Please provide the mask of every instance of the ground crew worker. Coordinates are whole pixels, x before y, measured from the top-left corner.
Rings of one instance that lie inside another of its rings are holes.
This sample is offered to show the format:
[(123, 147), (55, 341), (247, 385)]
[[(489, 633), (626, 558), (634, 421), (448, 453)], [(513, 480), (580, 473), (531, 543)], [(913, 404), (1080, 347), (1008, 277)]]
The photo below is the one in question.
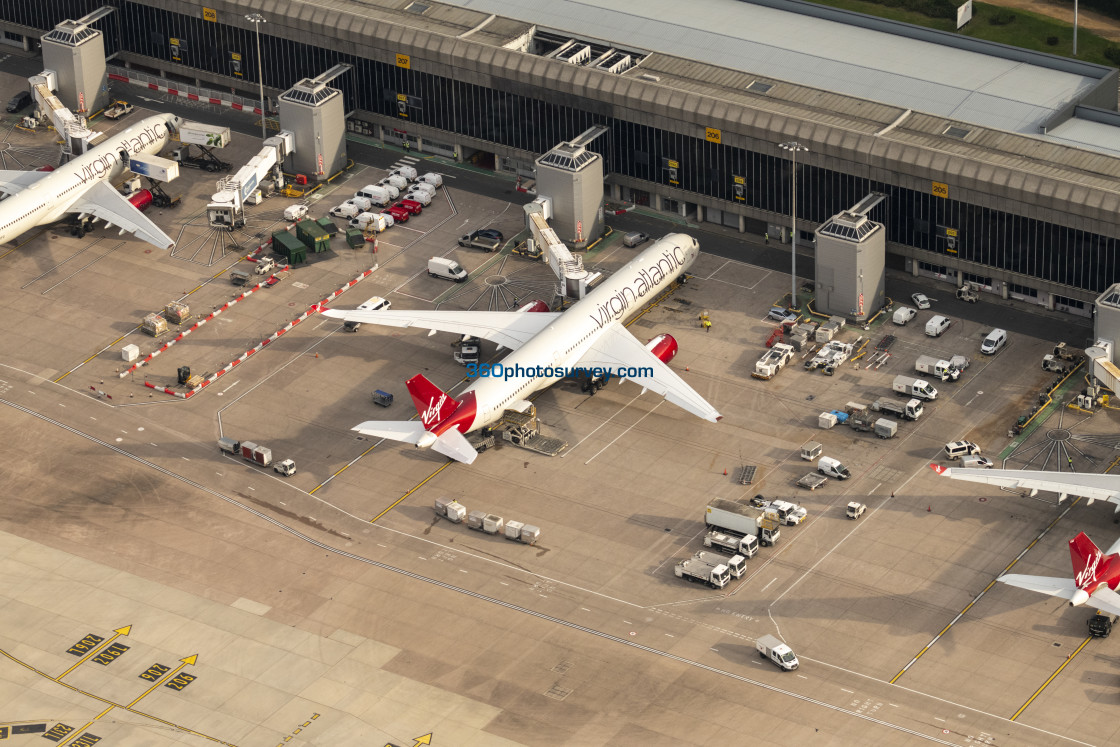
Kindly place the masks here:
[(403, 147), (406, 152), (410, 152), (410, 142), (407, 138), (403, 142)]
[(710, 319), (705, 318), (703, 321), (703, 325), (705, 329), (706, 332), (710, 332), (711, 324), (711, 323)]
[(1067, 458), (1068, 464), (1071, 470), (1073, 469), (1073, 464), (1072, 457), (1067, 455)]
[(769, 236), (767, 231), (764, 235), (766, 245), (767, 244), (768, 246), (769, 242)]

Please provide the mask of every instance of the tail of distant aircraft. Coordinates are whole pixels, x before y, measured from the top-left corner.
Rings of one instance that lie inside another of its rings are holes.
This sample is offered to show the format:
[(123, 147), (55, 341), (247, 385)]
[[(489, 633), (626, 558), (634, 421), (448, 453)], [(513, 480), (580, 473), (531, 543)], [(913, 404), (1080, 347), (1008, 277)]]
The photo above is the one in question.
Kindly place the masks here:
[(452, 398), (427, 379), (420, 373), (405, 382), (425, 429), (429, 429), (451, 415), (459, 405), (459, 401)]

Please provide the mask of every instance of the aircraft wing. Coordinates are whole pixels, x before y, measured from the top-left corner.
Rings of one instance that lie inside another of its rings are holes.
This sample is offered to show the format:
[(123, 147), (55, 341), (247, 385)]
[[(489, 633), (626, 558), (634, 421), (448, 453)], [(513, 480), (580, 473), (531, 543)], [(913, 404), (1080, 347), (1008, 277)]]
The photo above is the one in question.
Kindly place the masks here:
[(1070, 578), (1022, 575), (1023, 574), (1006, 574), (997, 578), (999, 582), (1041, 593), (1069, 600), (1078, 589), (1074, 580)]
[(1102, 586), (1090, 596), (1090, 600), (1100, 611), (1113, 615), (1120, 615), (1120, 594), (1110, 589), (1106, 586)]
[[(587, 369), (597, 367), (611, 371), (611, 378), (627, 379), (661, 395), (668, 401), (705, 420), (716, 422), (722, 418), (719, 412), (670, 368), (645, 348), (643, 344), (621, 325), (614, 325), (603, 332), (580, 359), (577, 365)], [(634, 369), (652, 368), (652, 377), (645, 371), (639, 376)]]
[(49, 175), (49, 172), (35, 171), (5, 170), (0, 170), (0, 191), (8, 195), (14, 194), (36, 183), (45, 177)]
[(1103, 500), (1120, 504), (1120, 476), (1094, 473), (1050, 472), (1031, 470), (962, 469), (934, 466), (936, 471), (943, 476), (954, 479), (988, 484), (1003, 487), (1058, 492), (1060, 501), (1071, 495), (1084, 497), (1090, 501)]
[(495, 342), (506, 348), (516, 350), (546, 328), (560, 316), (560, 312), (443, 311), (437, 310), (398, 311), (388, 310), (364, 311), (320, 308), (321, 313), (327, 317), (363, 323), (406, 328), (410, 327), (475, 336)]
[(123, 232), (127, 231), (161, 249), (170, 249), (174, 247), (174, 241), (124, 197), (102, 180), (93, 185), (70, 205), (68, 212), (91, 215), (97, 219), (121, 228)]

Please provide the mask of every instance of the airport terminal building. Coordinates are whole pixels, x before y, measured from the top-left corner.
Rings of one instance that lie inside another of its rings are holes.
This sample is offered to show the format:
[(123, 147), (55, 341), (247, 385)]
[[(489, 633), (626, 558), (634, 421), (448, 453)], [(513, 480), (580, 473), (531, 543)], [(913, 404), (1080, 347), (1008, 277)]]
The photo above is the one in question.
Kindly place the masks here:
[(0, 24), (7, 44), (29, 48), (55, 25), (107, 6), (117, 9), (94, 23), (103, 33), (110, 64), (140, 74), (255, 98), (258, 83), (255, 28), (244, 15), (261, 11), (260, 62), (270, 95), (343, 62), (353, 69), (330, 83), (344, 92), (350, 132), (531, 179), (534, 158), (597, 124), (607, 129), (590, 147), (603, 155), (609, 196), (660, 211), (787, 241), (792, 175), (790, 153), (779, 146), (794, 140), (808, 150), (797, 153), (798, 242), (808, 251), (817, 226), (876, 191), (886, 196), (869, 216), (885, 226), (887, 252), (914, 274), (975, 283), (990, 292), (1078, 315), (1090, 315), (1094, 297), (1120, 278), (1120, 124), (1117, 70), (839, 11), (793, 0), (694, 0), (682, 19), (679, 5), (617, 0), (599, 8), (566, 0), (298, 0), (280, 5), (182, 0), (62, 0), (46, 3), (0, 0)]

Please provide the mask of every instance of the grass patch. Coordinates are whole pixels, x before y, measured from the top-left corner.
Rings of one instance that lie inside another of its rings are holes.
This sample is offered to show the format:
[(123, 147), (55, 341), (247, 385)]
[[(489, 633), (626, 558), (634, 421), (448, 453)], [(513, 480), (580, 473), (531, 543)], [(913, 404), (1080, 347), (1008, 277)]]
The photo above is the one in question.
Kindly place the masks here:
[[(865, 0), (812, 0), (819, 4), (947, 32), (951, 32), (984, 40), (1072, 58), (1073, 29), (1071, 25), (1040, 14), (983, 3), (974, 2), (974, 17), (959, 33), (955, 28), (955, 20), (934, 19), (917, 12), (883, 5)], [(1113, 43), (1082, 28), (1078, 34), (1078, 60), (1114, 67), (1117, 65), (1106, 58), (1104, 52)], [(991, 20), (1005, 20), (1009, 14), (1014, 17), (1009, 23), (993, 24)], [(1047, 44), (1048, 40), (1057, 39), (1057, 44)]]

